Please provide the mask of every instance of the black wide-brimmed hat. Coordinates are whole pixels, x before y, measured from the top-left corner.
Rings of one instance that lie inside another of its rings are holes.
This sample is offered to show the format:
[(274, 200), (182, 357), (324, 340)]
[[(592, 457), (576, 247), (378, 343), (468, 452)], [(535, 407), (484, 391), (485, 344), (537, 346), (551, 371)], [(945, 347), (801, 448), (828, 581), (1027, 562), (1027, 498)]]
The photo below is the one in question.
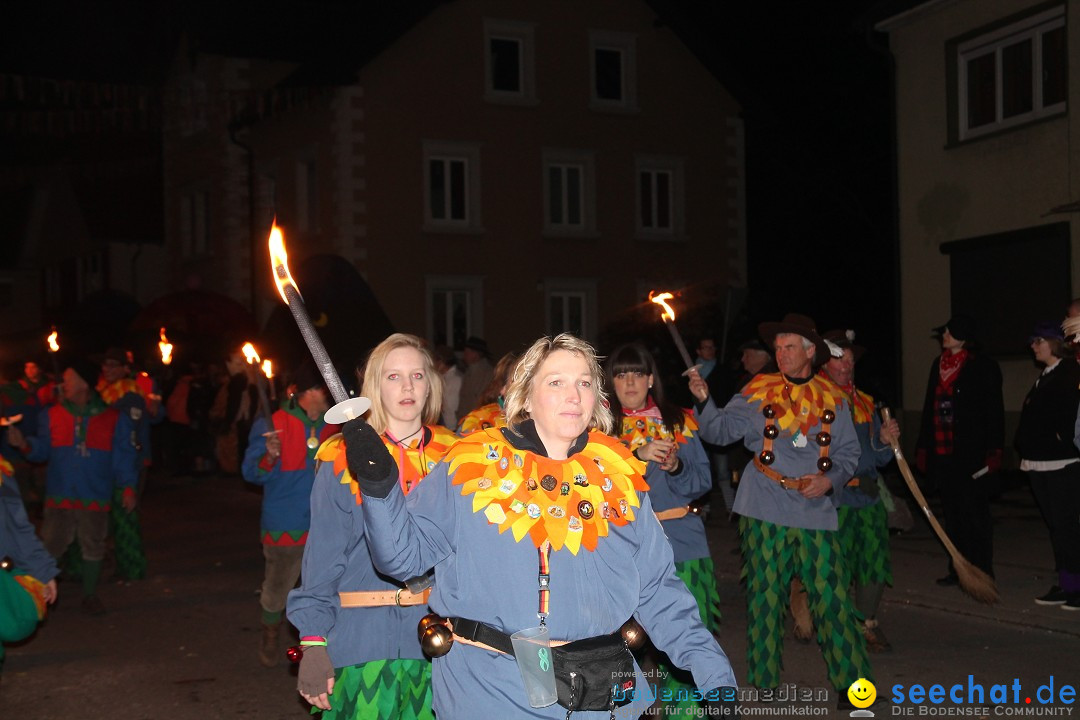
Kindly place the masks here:
[(946, 329), (957, 340), (972, 342), (977, 340), (977, 326), (975, 320), (971, 317), (967, 315), (954, 315), (943, 325), (933, 328), (933, 332), (938, 335), (942, 335)]
[(836, 329), (825, 332), (823, 336), (824, 340), (833, 344), (842, 349), (851, 349), (854, 361), (858, 362), (865, 352), (867, 348), (854, 344), (855, 334), (854, 330), (848, 329)]
[(819, 363), (825, 362), (830, 355), (828, 347), (816, 329), (816, 325), (810, 317), (795, 313), (788, 313), (780, 322), (764, 322), (758, 325), (758, 330), (761, 337), (768, 344), (772, 344), (776, 336), (782, 334), (796, 334), (809, 340), (815, 345), (817, 354), (815, 361)]

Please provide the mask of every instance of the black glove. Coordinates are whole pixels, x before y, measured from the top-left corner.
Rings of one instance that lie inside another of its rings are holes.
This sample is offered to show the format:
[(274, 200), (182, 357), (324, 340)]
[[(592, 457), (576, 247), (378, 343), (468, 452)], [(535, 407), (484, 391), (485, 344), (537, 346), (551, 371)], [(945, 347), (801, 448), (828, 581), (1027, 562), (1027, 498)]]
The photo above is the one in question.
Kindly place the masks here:
[(386, 498), (397, 481), (397, 468), (394, 460), (387, 450), (380, 437), (367, 422), (358, 418), (346, 422), (342, 428), (346, 449), (346, 458), (349, 471), (359, 484), (363, 494), (378, 498)]
[(717, 688), (705, 694), (705, 698), (702, 704), (708, 710), (708, 717), (726, 717), (733, 718), (737, 716), (739, 707), (738, 696), (738, 688), (729, 686)]
[(297, 689), (302, 695), (315, 697), (328, 693), (328, 680), (334, 678), (334, 669), (330, 660), (325, 646), (313, 645), (304, 648), (298, 672), (298, 682)]

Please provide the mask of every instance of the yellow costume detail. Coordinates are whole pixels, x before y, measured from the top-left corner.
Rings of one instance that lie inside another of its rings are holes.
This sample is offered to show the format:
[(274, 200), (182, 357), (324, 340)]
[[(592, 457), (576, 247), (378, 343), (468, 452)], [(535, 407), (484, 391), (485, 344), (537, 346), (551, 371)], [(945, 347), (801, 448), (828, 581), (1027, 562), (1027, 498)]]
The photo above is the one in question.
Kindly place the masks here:
[(492, 428), (463, 438), (447, 454), (454, 485), (460, 485), (462, 495), (473, 495), (473, 512), (483, 512), (490, 524), (497, 525), (500, 534), (511, 529), (516, 543), (527, 535), (538, 549), (546, 541), (556, 552), (565, 546), (575, 556), (581, 547), (593, 552), (599, 539), (608, 535), (609, 523), (621, 526), (636, 519), (634, 509), (640, 507), (639, 494), (649, 489), (643, 477), (644, 467), (620, 441), (598, 432), (589, 432), (587, 446), (566, 460), (555, 460), (515, 448), (505, 439), (501, 430)]
[(696, 421), (691, 413), (686, 411), (684, 415), (684, 420), (682, 426), (676, 426), (673, 434), (660, 419), (641, 415), (625, 415), (622, 420), (622, 433), (619, 438), (622, 442), (627, 444), (632, 451), (655, 439), (673, 439), (679, 444), (686, 444), (698, 427)]
[(132, 392), (141, 396), (143, 395), (138, 385), (134, 379), (128, 378), (124, 378), (113, 383), (107, 383), (102, 379), (95, 388), (107, 405), (112, 405), (125, 395)]
[(781, 431), (794, 435), (797, 431), (805, 436), (813, 426), (818, 424), (824, 411), (831, 410), (835, 413), (844, 395), (836, 385), (820, 375), (815, 375), (803, 384), (797, 384), (786, 380), (781, 373), (758, 375), (743, 388), (742, 393), (749, 403), (760, 402), (761, 406), (772, 405), (776, 415), (774, 421)]
[(14, 473), (13, 466), (4, 458), (0, 457), (0, 485), (2, 485), (4, 477), (13, 477)]
[[(382, 436), (384, 444), (398, 466), (403, 492), (409, 492), (422, 480), (447, 453), (448, 449), (458, 440), (457, 436), (444, 426), (426, 426), (431, 432), (431, 440), (421, 450), (419, 433), (406, 449)], [(333, 472), (341, 476), (340, 484), (348, 484), (358, 504), (362, 504), (362, 495), (358, 484), (348, 470), (343, 436), (339, 433), (327, 438), (314, 456), (318, 462), (333, 462)]]
[(497, 402), (484, 405), (475, 409), (459, 420), (457, 431), (458, 436), (464, 437), (474, 432), (491, 428), (501, 428), (506, 426), (505, 415)]

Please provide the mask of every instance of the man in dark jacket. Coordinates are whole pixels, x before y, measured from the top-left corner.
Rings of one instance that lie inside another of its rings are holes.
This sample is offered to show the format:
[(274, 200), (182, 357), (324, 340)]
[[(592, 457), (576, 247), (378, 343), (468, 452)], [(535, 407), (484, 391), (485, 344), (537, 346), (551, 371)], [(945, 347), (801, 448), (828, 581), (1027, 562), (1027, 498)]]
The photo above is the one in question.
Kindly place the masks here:
[[(959, 551), (972, 563), (992, 576), (993, 534), (986, 475), (998, 471), (1001, 465), (1004, 425), (1001, 370), (993, 359), (977, 351), (975, 323), (970, 317), (959, 315), (933, 330), (940, 335), (942, 353), (933, 363), (930, 369), (917, 448), (916, 465), (939, 489), (943, 503), (946, 530)], [(950, 561), (949, 574), (937, 580), (939, 585), (956, 585), (959, 581)]]
[(1015, 445), (1021, 459), (1020, 469), (1027, 473), (1033, 494), (1049, 529), (1058, 581), (1049, 591), (1034, 600), (1039, 605), (1057, 605), (1066, 610), (1080, 610), (1080, 477), (1080, 453), (1073, 441), (1074, 429), (1080, 397), (1080, 366), (1074, 360), (1074, 351), (1065, 343), (1063, 333), (1056, 323), (1044, 322), (1036, 326), (1029, 339), (1036, 362), (1044, 367), (1025, 399), (1016, 436)]

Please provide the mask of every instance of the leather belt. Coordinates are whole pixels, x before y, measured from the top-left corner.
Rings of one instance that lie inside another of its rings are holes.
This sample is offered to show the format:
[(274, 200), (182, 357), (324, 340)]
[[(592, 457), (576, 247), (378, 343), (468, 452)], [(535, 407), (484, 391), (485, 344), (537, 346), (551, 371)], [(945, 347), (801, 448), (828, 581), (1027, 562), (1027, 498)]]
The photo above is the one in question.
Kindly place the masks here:
[(656, 512), (656, 516), (658, 520), (663, 521), (677, 519), (684, 517), (691, 512), (689, 506), (682, 506)]
[(397, 590), (340, 592), (339, 596), (342, 608), (396, 606), (400, 607), (426, 605), (431, 592), (430, 588), (426, 589), (419, 594), (414, 594), (405, 587)]
[[(510, 635), (478, 621), (457, 617), (448, 619), (448, 625), (452, 631), (456, 642), (460, 642), (487, 650), (514, 656), (514, 651)], [(550, 640), (549, 647), (555, 647), (565, 645), (569, 641)]]
[(808, 486), (810, 481), (802, 478), (793, 478), (784, 476), (760, 462), (759, 458), (755, 456), (753, 462), (755, 468), (766, 477), (775, 482), (785, 489), (798, 491)]

